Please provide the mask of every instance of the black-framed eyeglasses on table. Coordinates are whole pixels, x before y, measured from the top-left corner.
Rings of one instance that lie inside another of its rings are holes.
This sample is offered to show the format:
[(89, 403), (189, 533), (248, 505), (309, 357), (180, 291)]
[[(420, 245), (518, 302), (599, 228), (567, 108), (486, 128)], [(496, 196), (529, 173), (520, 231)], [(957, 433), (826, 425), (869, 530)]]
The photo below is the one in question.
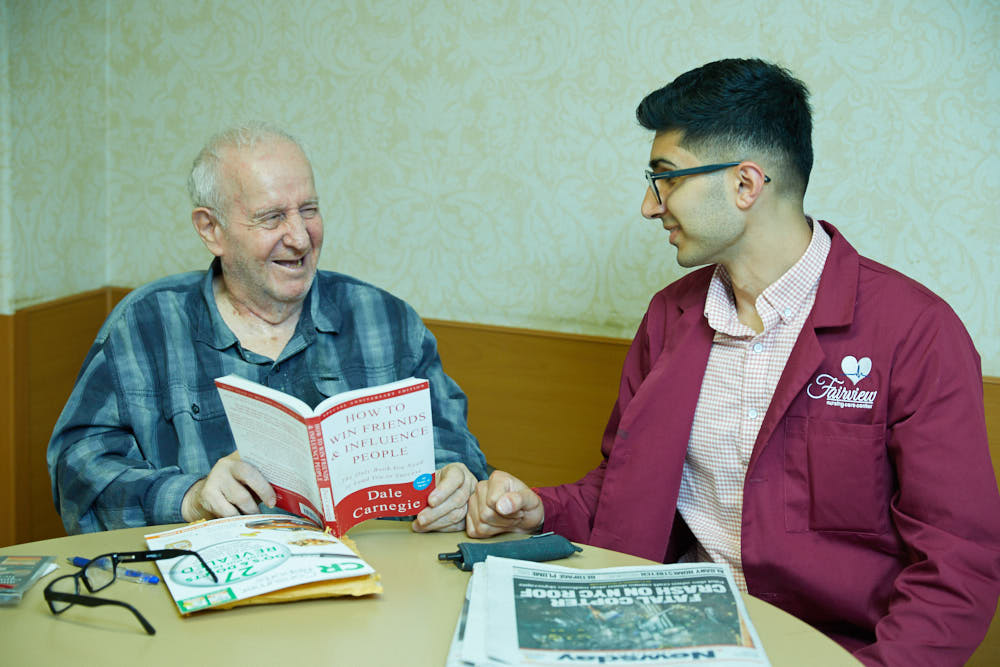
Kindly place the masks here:
[(52, 613), (59, 614), (65, 611), (75, 604), (91, 607), (107, 605), (124, 607), (130, 611), (142, 625), (146, 632), (152, 636), (156, 631), (140, 612), (131, 605), (122, 601), (96, 597), (81, 592), (80, 581), (91, 595), (109, 587), (117, 579), (117, 568), (120, 563), (152, 561), (175, 558), (183, 556), (193, 556), (198, 559), (213, 580), (218, 582), (218, 577), (197, 552), (183, 549), (163, 549), (152, 551), (122, 552), (105, 554), (93, 558), (77, 572), (59, 577), (51, 581), (44, 590), (43, 595)]
[[(645, 170), (645, 175), (649, 188), (651, 188), (658, 203), (662, 205), (662, 199), (655, 181), (662, 180), (667, 180), (679, 177), (713, 172), (739, 165), (740, 161), (723, 163), (711, 164), (691, 168), (659, 172), (654, 173), (652, 170)], [(764, 183), (770, 183), (771, 179), (765, 174), (764, 179)]]

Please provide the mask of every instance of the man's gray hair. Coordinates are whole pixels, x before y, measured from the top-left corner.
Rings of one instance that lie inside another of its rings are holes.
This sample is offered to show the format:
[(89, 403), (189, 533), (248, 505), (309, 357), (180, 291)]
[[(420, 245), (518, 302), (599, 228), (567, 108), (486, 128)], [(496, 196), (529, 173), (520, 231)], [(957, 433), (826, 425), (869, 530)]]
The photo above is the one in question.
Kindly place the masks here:
[(204, 207), (212, 210), (222, 226), (226, 227), (225, 213), (227, 202), (221, 187), (222, 182), (221, 171), (224, 153), (228, 149), (251, 149), (261, 142), (278, 139), (288, 141), (296, 145), (305, 155), (305, 150), (299, 140), (274, 124), (263, 121), (249, 121), (222, 131), (210, 138), (194, 160), (187, 182), (188, 190), (194, 207)]

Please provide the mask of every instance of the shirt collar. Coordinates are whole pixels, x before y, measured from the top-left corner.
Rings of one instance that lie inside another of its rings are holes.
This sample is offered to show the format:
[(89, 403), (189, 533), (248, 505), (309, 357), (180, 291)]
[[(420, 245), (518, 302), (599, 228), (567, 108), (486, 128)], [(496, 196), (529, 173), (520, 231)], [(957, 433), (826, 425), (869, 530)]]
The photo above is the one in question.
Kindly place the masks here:
[(340, 328), (343, 319), (334, 294), (329, 290), (322, 289), (321, 272), (317, 270), (311, 287), (306, 299), (304, 310), (310, 314), (312, 325), (316, 331), (324, 333), (336, 333)]
[[(810, 242), (801, 258), (781, 276), (761, 293), (755, 304), (766, 331), (781, 322), (786, 324), (794, 319), (818, 282), (831, 246), (830, 235), (818, 224), (808, 218), (813, 233)], [(751, 336), (756, 334), (751, 328), (739, 322), (728, 273), (722, 265), (717, 265), (710, 283), (704, 311), (710, 325), (713, 329), (730, 335)]]
[(206, 272), (201, 284), (202, 309), (197, 318), (196, 330), (194, 334), (195, 339), (205, 343), (218, 350), (224, 350), (238, 343), (236, 337), (225, 323), (217, 306), (214, 293), (214, 278), (221, 273), (221, 261), (216, 257)]
[(759, 308), (762, 301), (767, 302), (784, 324), (797, 316), (799, 310), (807, 300), (810, 293), (818, 282), (831, 246), (830, 237), (822, 227), (809, 218), (809, 223), (812, 228), (812, 238), (803, 256), (782, 276), (763, 291), (757, 301)]
[[(209, 345), (218, 350), (223, 350), (237, 344), (238, 340), (223, 319), (216, 303), (213, 284), (215, 277), (221, 274), (221, 260), (214, 258), (201, 284), (201, 298), (203, 307), (196, 320), (195, 339)], [(333, 295), (325, 292), (320, 286), (320, 273), (318, 269), (306, 298), (297, 331), (304, 333), (313, 330), (325, 333), (337, 333), (342, 321), (342, 316)], [(313, 337), (307, 333), (307, 337), (310, 341)]]
[(713, 330), (736, 335), (748, 335), (752, 333), (751, 329), (739, 322), (731, 287), (731, 281), (727, 270), (719, 263), (715, 268), (709, 287), (704, 308), (704, 314)]

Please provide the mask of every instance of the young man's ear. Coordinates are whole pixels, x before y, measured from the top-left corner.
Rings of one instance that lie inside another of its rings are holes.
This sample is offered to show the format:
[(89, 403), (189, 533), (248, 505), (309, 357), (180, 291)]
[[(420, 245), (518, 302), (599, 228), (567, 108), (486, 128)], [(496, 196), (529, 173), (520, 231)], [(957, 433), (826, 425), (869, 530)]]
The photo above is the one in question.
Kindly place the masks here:
[(751, 161), (744, 161), (737, 166), (737, 183), (736, 204), (742, 211), (750, 208), (760, 195), (766, 185), (770, 180), (765, 174), (761, 166)]
[(196, 207), (192, 213), (192, 223), (196, 231), (209, 251), (216, 256), (221, 256), (222, 252), (222, 247), (220, 243), (220, 236), (222, 232), (222, 226), (214, 212), (210, 209), (206, 207)]

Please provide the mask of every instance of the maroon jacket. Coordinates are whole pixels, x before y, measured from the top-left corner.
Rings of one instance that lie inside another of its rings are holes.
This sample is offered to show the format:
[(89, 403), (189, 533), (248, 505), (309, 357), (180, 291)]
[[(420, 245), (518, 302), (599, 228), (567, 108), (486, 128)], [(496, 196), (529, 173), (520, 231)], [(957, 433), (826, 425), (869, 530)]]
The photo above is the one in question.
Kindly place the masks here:
[[(789, 357), (755, 443), (744, 485), (742, 528), (742, 560), (749, 593), (778, 606), (830, 635), (867, 664), (909, 665), (961, 665), (981, 641), (994, 614), (1000, 588), (1000, 498), (988, 451), (979, 356), (959, 319), (945, 302), (915, 281), (861, 256), (829, 223), (822, 223), (833, 239), (812, 310)], [(713, 267), (705, 267), (676, 281), (654, 296), (625, 360), (618, 397), (602, 441), (603, 463), (576, 483), (539, 489), (545, 508), (545, 528), (581, 542), (670, 563), (687, 550), (693, 538), (675, 508), (695, 408), (714, 333), (702, 313)]]

